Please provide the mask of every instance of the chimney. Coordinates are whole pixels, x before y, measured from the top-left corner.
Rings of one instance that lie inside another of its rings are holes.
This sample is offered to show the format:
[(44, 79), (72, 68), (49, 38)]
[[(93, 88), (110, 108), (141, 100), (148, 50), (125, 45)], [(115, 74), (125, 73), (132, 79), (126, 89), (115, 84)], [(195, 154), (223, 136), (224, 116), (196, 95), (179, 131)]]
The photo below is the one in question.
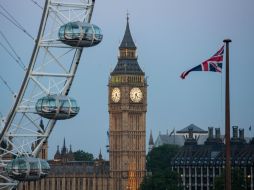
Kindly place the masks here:
[(240, 140), (244, 140), (244, 129), (239, 129), (239, 138)]
[(193, 139), (193, 128), (191, 126), (189, 129), (188, 127), (189, 137), (191, 139)]
[(212, 139), (213, 137), (213, 127), (208, 127), (208, 139)]
[(221, 138), (220, 129), (221, 128), (215, 128), (215, 137), (216, 139), (220, 139)]
[(235, 141), (238, 137), (238, 126), (234, 126), (232, 127), (233, 129), (233, 139), (235, 139)]

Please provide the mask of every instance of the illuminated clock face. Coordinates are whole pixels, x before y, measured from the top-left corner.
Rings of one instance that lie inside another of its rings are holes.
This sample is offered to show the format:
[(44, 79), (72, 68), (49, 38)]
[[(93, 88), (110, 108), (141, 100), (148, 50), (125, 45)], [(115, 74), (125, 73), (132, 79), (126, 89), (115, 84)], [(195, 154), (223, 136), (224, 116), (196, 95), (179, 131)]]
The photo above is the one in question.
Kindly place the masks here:
[(119, 102), (121, 96), (120, 89), (119, 88), (115, 88), (112, 90), (112, 94), (111, 97), (114, 103), (115, 102)]
[(134, 88), (132, 88), (130, 92), (130, 97), (133, 102), (137, 103), (141, 101), (143, 97), (142, 91), (138, 88), (136, 87)]

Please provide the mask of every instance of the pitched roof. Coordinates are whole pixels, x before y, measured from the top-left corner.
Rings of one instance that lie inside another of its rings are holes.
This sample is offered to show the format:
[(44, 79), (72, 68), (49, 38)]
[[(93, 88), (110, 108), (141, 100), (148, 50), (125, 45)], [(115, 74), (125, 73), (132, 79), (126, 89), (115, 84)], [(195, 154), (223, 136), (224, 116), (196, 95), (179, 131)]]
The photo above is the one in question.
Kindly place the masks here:
[[(124, 74), (133, 75), (145, 75), (145, 74), (140, 67), (138, 63), (137, 58), (136, 56), (132, 57), (121, 57), (121, 55), (118, 59), (118, 62), (113, 71), (112, 73), (111, 71), (111, 76), (114, 75)], [(123, 39), (119, 48), (120, 50), (123, 49), (132, 49), (136, 50), (136, 47), (134, 42), (132, 38), (129, 26), (129, 19), (127, 16), (127, 23), (125, 33)]]
[[(155, 147), (157, 147), (164, 144), (173, 144), (181, 146), (183, 146), (185, 142), (185, 138), (184, 135), (166, 135), (160, 134), (156, 140), (155, 143)], [(197, 144), (204, 144), (204, 143), (206, 140), (208, 136), (206, 135), (200, 135), (197, 139)]]
[(190, 128), (191, 130), (192, 128), (192, 132), (195, 133), (208, 133), (208, 131), (206, 131), (193, 124), (191, 124), (181, 130), (177, 131), (177, 133), (188, 133)]
[(144, 75), (144, 73), (141, 69), (137, 61), (137, 59), (119, 59), (117, 64), (112, 73), (111, 74), (111, 75), (120, 74), (133, 74)]
[[(214, 143), (214, 144), (205, 145), (183, 146), (172, 161), (173, 165), (182, 165), (186, 166), (191, 165), (195, 165), (199, 164), (204, 166), (213, 165), (217, 165), (221, 166), (225, 161), (225, 144), (218, 144)], [(237, 166), (252, 166), (254, 162), (254, 148), (253, 144), (232, 144), (231, 147), (231, 161), (232, 167)]]
[[(185, 142), (184, 136), (180, 135), (171, 135), (173, 136), (165, 135), (159, 135), (158, 140), (157, 138), (155, 145), (156, 146), (166, 144), (175, 144), (180, 146), (184, 145), (184, 140)], [(159, 142), (157, 142), (157, 140), (161, 141)]]
[(129, 26), (129, 18), (127, 15), (127, 21), (125, 33), (123, 39), (119, 48), (121, 49), (128, 48), (132, 49), (136, 49), (135, 43), (134, 42), (132, 38)]

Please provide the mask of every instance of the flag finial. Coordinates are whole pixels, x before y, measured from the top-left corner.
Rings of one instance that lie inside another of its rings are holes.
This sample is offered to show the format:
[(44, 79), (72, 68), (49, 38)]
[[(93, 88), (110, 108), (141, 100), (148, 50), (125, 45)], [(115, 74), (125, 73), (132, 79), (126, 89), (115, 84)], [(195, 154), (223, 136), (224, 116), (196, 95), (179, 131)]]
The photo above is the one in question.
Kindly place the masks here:
[(223, 42), (225, 43), (229, 43), (233, 41), (230, 39), (224, 39)]

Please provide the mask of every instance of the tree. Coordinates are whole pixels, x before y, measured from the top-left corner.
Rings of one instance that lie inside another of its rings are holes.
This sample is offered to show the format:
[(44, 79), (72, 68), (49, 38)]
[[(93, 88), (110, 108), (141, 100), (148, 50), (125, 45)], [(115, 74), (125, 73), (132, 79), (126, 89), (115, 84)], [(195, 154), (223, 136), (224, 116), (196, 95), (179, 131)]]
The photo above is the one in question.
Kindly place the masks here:
[[(246, 180), (244, 179), (244, 175), (243, 170), (235, 168), (235, 169), (232, 170), (231, 182), (232, 190), (246, 190)], [(221, 175), (215, 178), (214, 185), (214, 190), (224, 190), (225, 188), (225, 172), (223, 171)]]
[(254, 144), (254, 137), (253, 137), (250, 142), (250, 144)]
[(74, 155), (74, 160), (77, 161), (92, 161), (94, 159), (93, 154), (86, 152), (82, 150), (79, 150), (73, 153)]
[(168, 169), (164, 171), (161, 171), (151, 176), (146, 176), (140, 187), (141, 190), (180, 190), (182, 189), (181, 182), (181, 178), (179, 174), (169, 169)]
[(171, 170), (171, 162), (172, 158), (174, 158), (179, 149), (179, 146), (173, 145), (162, 145), (162, 146), (154, 148), (147, 156), (147, 170), (150, 175), (146, 176), (141, 184), (140, 189), (143, 190), (179, 190), (183, 189), (181, 184), (182, 184), (181, 178), (179, 174)]
[(176, 154), (179, 150), (179, 146), (175, 145), (166, 144), (161, 146), (160, 146), (153, 149), (152, 150), (147, 156), (147, 170), (153, 172), (165, 171), (166, 169), (171, 168), (171, 162), (172, 158), (174, 158)]

